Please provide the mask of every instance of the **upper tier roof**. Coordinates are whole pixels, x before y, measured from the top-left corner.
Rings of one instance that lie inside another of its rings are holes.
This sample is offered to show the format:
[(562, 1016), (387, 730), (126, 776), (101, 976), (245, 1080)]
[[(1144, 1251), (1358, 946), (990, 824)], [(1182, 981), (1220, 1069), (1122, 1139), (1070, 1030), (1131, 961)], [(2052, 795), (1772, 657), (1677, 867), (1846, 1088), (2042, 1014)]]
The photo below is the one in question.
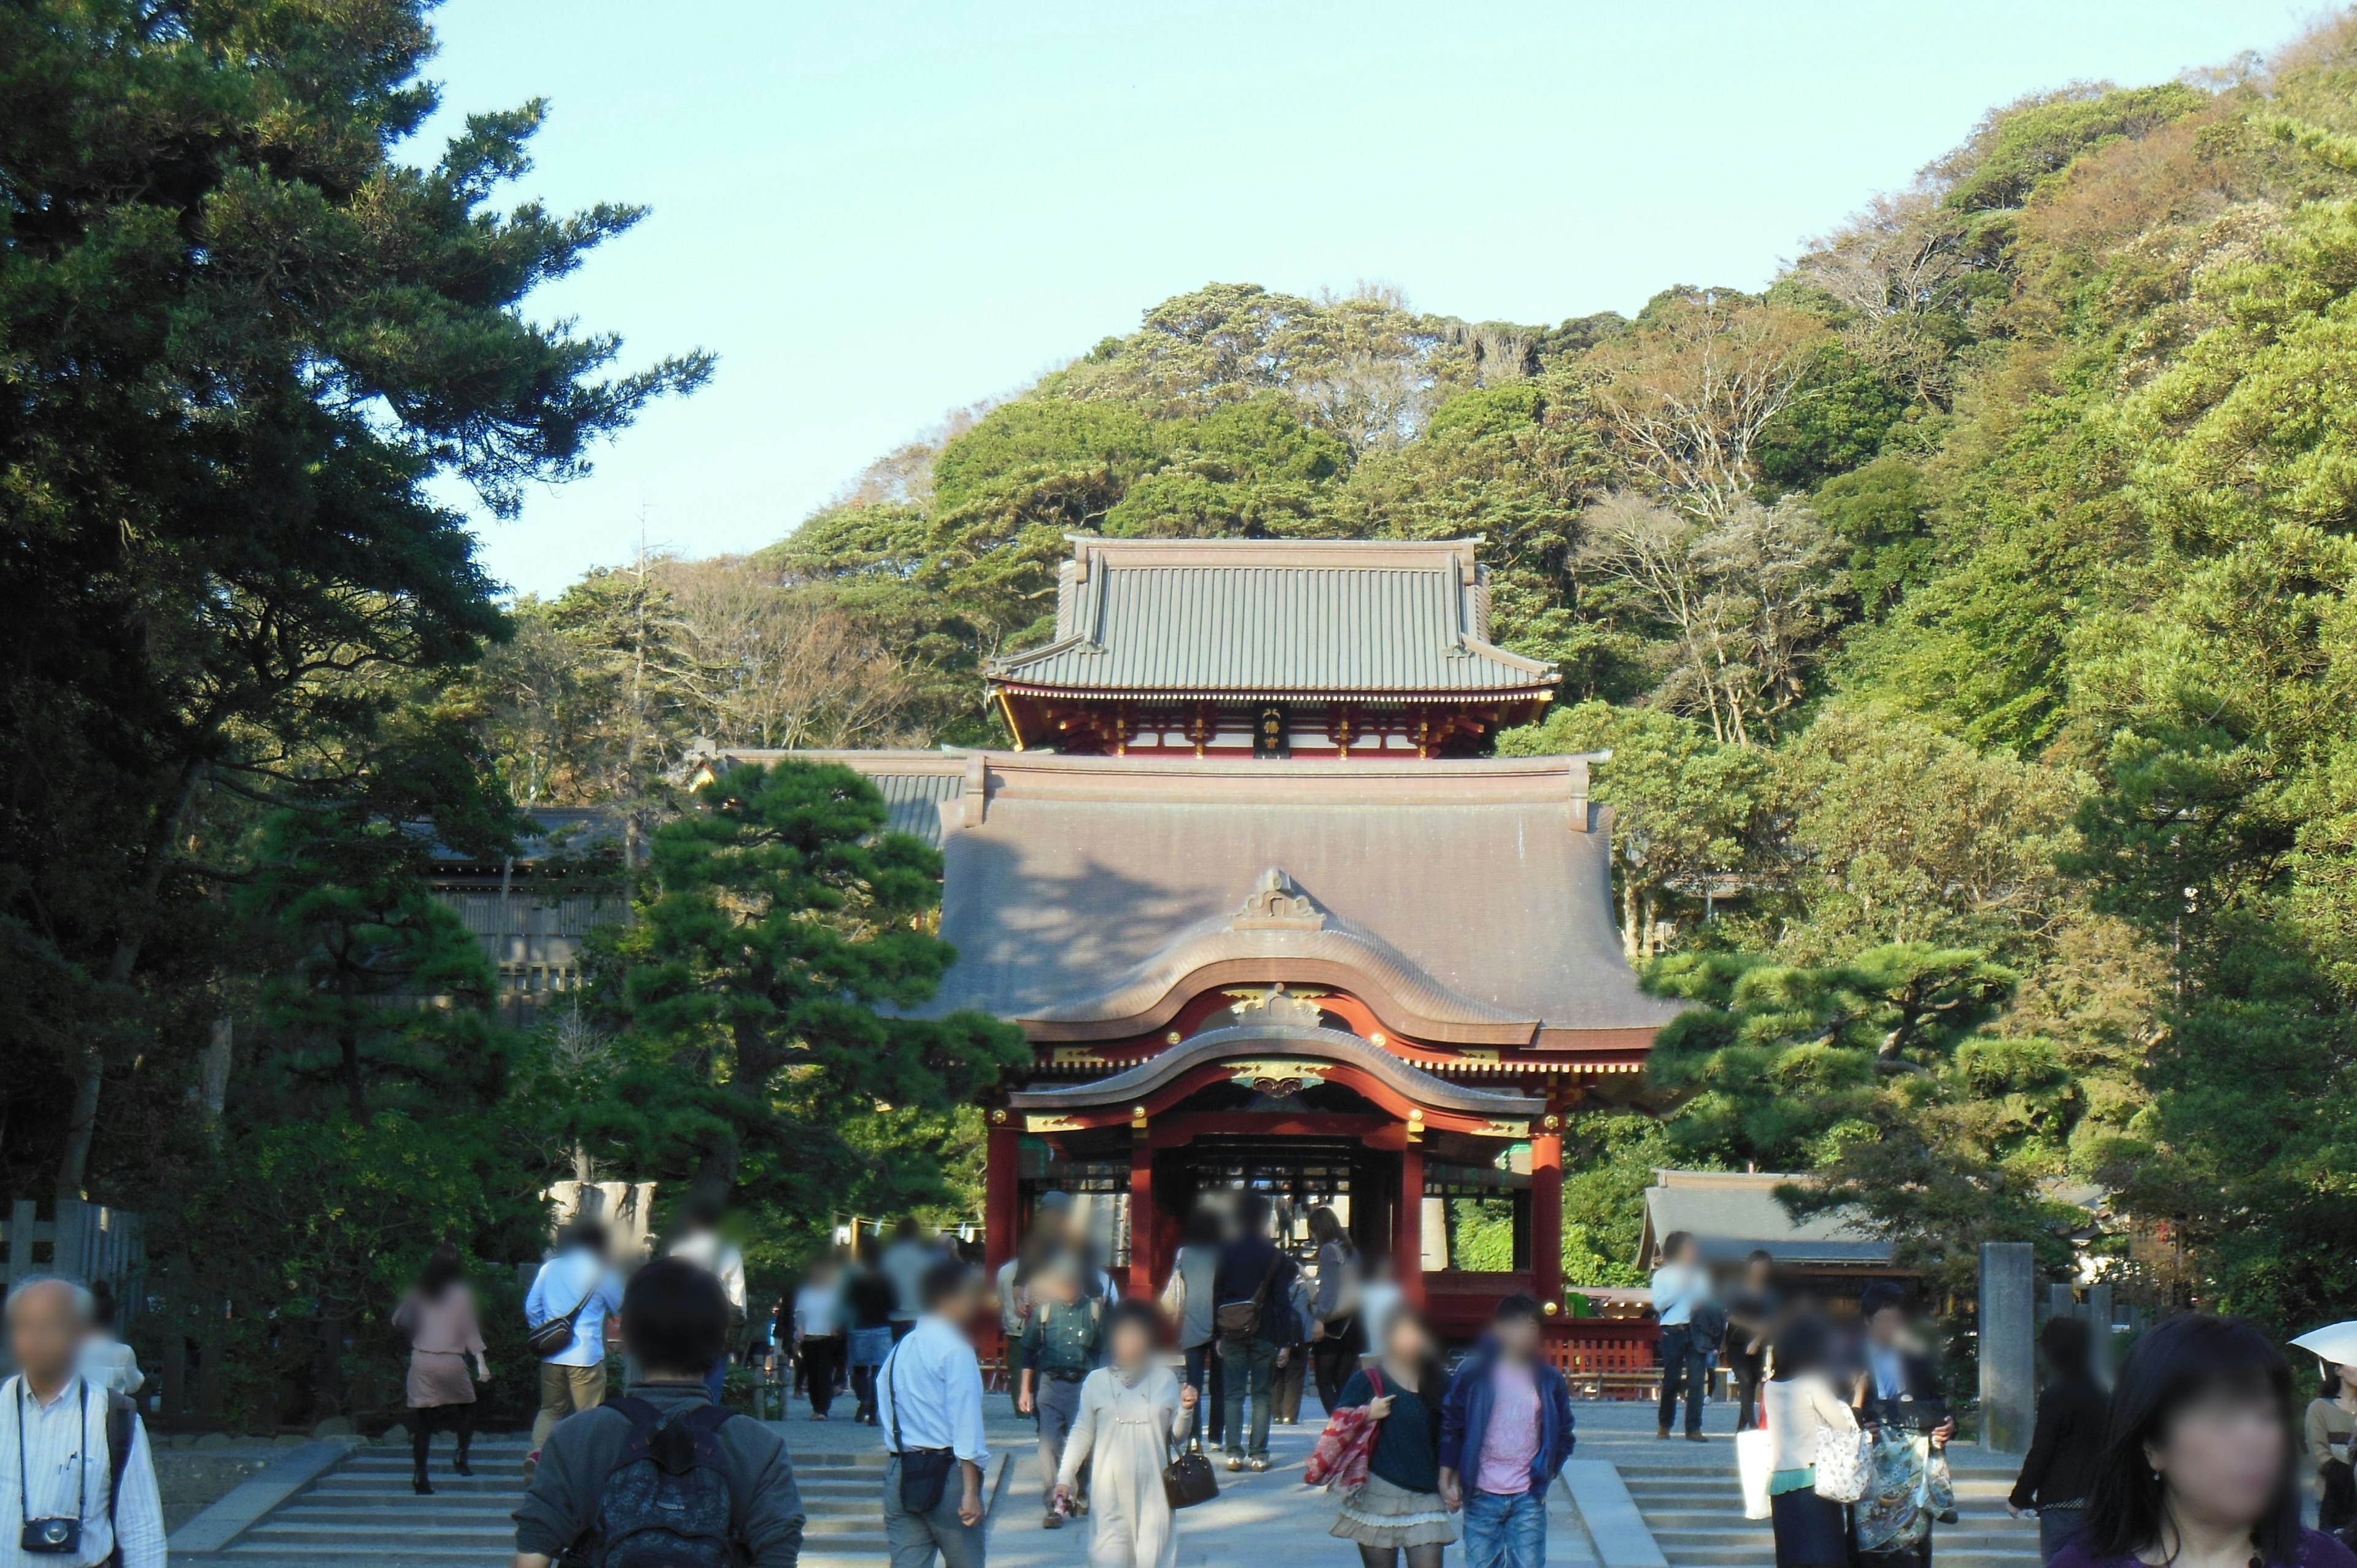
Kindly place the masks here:
[(1056, 639), (1044, 647), (988, 662), (985, 672), (995, 689), (1046, 694), (1284, 698), (1336, 694), (1456, 699), (1543, 695), (1558, 682), (1555, 667), (1490, 644), (1488, 575), (1474, 557), (1474, 539), (1439, 542), (1131, 540), (1073, 536), (1074, 557), (1060, 567)]

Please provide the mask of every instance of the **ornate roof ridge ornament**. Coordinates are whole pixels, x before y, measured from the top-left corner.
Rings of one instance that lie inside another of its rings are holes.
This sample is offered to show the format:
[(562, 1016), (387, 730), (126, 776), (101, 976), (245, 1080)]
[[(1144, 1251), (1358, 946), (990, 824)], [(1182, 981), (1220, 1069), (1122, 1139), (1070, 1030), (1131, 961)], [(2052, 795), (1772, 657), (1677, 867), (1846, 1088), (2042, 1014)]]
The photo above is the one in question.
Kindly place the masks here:
[(1326, 914), (1310, 897), (1299, 892), (1286, 873), (1278, 867), (1269, 867), (1261, 874), (1255, 886), (1228, 922), (1232, 929), (1287, 929), (1318, 930), (1325, 929)]

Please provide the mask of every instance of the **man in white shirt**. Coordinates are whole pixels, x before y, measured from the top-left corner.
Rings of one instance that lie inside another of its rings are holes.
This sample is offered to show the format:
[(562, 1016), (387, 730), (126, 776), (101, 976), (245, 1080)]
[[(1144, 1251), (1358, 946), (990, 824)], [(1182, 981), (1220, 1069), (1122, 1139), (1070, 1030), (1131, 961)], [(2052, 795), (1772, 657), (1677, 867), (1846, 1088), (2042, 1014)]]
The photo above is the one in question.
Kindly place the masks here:
[(1708, 1378), (1707, 1358), (1710, 1348), (1695, 1321), (1697, 1307), (1712, 1308), (1709, 1278), (1703, 1266), (1699, 1243), (1688, 1233), (1678, 1230), (1663, 1240), (1663, 1262), (1651, 1277), (1652, 1305), (1662, 1329), (1661, 1345), (1662, 1385), (1657, 1417), (1657, 1438), (1669, 1438), (1682, 1387), (1686, 1396), (1685, 1437), (1692, 1442), (1706, 1442), (1702, 1428)]
[[(985, 1568), (981, 1476), (989, 1457), (985, 1440), (980, 1369), (966, 1331), (979, 1306), (973, 1272), (961, 1262), (945, 1260), (931, 1264), (919, 1283), (923, 1313), (894, 1348), (877, 1379), (878, 1426), (886, 1437), (889, 1458), (884, 1482), (884, 1517), (892, 1568), (931, 1568), (937, 1552), (945, 1568)], [(912, 1508), (902, 1486), (904, 1457), (948, 1455), (951, 1473), (931, 1507)]]
[[(111, 1391), (87, 1381), (75, 1370), (81, 1345), (93, 1325), (89, 1292), (74, 1282), (45, 1276), (26, 1280), (7, 1297), (6, 1319), (13, 1353), (21, 1371), (0, 1387), (0, 1568), (92, 1568), (119, 1550), (123, 1568), (163, 1568), (167, 1559), (163, 1514), (146, 1434), (127, 1401), (112, 1423), (125, 1450), (118, 1467), (110, 1438), (110, 1412), (116, 1410)], [(74, 1543), (56, 1552), (23, 1552), (24, 1531), (38, 1523)]]
[(556, 1424), (569, 1414), (602, 1405), (606, 1391), (607, 1326), (609, 1316), (619, 1311), (623, 1287), (608, 1262), (608, 1235), (602, 1224), (585, 1219), (574, 1223), (560, 1251), (538, 1270), (524, 1306), (529, 1328), (573, 1314), (573, 1337), (563, 1350), (543, 1359), (540, 1368), (540, 1407), (533, 1426), (532, 1449), (525, 1461), (526, 1484), (533, 1477), (541, 1448)]
[[(737, 1347), (748, 1310), (743, 1258), (740, 1250), (719, 1231), (720, 1205), (701, 1196), (691, 1200), (685, 1208), (682, 1233), (666, 1247), (666, 1255), (683, 1260), (714, 1274), (719, 1282), (731, 1312), (730, 1353)], [(714, 1405), (722, 1404), (727, 1357), (706, 1378), (706, 1393)]]

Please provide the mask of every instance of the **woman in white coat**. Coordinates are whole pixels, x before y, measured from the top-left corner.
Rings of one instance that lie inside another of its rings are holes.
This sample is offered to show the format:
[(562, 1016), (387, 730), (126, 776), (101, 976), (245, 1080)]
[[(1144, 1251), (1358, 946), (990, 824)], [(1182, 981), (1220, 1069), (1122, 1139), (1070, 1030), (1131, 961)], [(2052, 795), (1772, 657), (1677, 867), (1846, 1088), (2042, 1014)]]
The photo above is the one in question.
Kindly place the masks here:
[(1089, 1568), (1172, 1568), (1177, 1555), (1176, 1531), (1162, 1477), (1171, 1446), (1185, 1437), (1198, 1396), (1156, 1356), (1163, 1325), (1154, 1305), (1131, 1299), (1114, 1306), (1106, 1327), (1109, 1362), (1086, 1378), (1056, 1480), (1055, 1498), (1060, 1509), (1073, 1496), (1082, 1466), (1091, 1469)]

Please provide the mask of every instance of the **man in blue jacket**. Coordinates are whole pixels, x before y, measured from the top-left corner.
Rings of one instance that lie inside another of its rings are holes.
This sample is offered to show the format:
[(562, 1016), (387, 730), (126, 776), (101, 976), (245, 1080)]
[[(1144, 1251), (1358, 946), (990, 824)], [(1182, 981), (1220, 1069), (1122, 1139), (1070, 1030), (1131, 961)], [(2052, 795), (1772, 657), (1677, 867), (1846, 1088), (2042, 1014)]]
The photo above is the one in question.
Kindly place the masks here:
[(1544, 1568), (1546, 1553), (1546, 1492), (1574, 1448), (1574, 1418), (1566, 1380), (1541, 1357), (1544, 1312), (1537, 1300), (1518, 1293), (1499, 1304), (1490, 1334), (1462, 1365), (1445, 1398), (1438, 1456), (1440, 1490), (1448, 1509), (1464, 1510), (1464, 1540), (1469, 1568)]

